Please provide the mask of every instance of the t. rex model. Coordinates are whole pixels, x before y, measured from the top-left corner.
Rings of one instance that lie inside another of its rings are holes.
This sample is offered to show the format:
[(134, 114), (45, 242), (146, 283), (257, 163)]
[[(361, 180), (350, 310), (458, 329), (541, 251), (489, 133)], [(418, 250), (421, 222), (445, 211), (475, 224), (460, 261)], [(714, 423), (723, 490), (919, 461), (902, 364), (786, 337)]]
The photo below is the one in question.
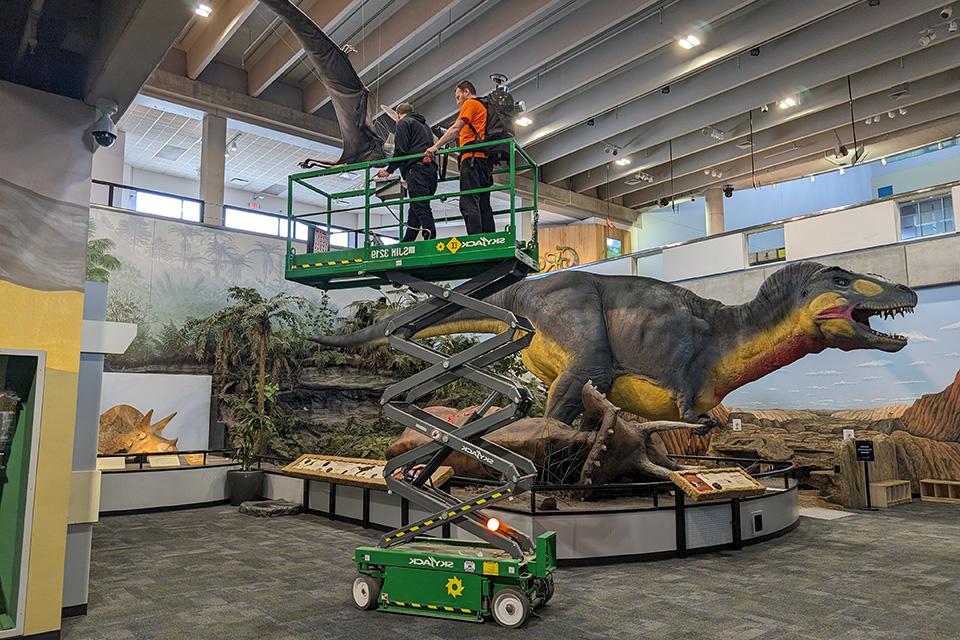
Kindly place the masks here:
[[(877, 315), (890, 316), (914, 310), (918, 296), (909, 288), (880, 277), (809, 262), (787, 264), (764, 282), (753, 300), (741, 305), (726, 305), (669, 283), (645, 277), (601, 275), (571, 270), (523, 281), (490, 297), (488, 301), (529, 319), (537, 330), (532, 344), (520, 354), (526, 367), (549, 387), (546, 416), (570, 424), (584, 410), (580, 391), (589, 379), (620, 409), (654, 420), (678, 420), (714, 426), (716, 421), (704, 415), (730, 392), (804, 356), (831, 347), (844, 350), (873, 349), (895, 352), (907, 345), (907, 338), (872, 330), (869, 318)], [(462, 314), (420, 333), (417, 338), (458, 333), (492, 333), (506, 329), (499, 323)], [(312, 338), (322, 345), (345, 347), (382, 342), (386, 321), (349, 335)]]

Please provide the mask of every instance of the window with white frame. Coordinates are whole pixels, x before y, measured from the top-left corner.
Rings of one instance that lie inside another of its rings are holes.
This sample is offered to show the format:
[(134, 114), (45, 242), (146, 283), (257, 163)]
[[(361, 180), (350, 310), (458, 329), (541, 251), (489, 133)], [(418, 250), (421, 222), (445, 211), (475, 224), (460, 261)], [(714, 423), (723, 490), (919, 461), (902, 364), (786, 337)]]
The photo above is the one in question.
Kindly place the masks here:
[[(287, 237), (289, 223), (285, 217), (230, 207), (224, 207), (224, 227), (283, 238)], [(306, 241), (308, 237), (308, 229), (305, 224), (296, 222), (294, 227), (296, 240)]]
[(902, 240), (936, 235), (955, 231), (952, 197), (949, 193), (932, 196), (898, 203), (900, 215), (900, 231)]
[(140, 191), (135, 191), (133, 209), (139, 212), (170, 218), (180, 219), (199, 223), (201, 219), (201, 207), (199, 202), (176, 197)]

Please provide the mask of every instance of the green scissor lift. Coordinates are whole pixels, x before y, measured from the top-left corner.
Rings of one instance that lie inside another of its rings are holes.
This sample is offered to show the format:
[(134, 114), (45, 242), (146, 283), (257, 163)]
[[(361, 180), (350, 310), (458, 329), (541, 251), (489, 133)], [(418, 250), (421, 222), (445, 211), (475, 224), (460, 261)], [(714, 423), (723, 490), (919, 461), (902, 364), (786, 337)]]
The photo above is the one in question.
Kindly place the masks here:
[[(286, 279), (324, 289), (388, 285), (405, 286), (429, 298), (394, 317), (385, 332), (390, 345), (429, 364), (424, 370), (387, 388), (381, 400), (385, 416), (428, 437), (430, 441), (390, 460), (383, 472), (389, 489), (430, 514), (383, 535), (376, 547), (357, 547), (354, 558), (359, 572), (352, 589), (355, 604), (361, 608), (481, 622), (489, 615), (505, 627), (520, 627), (533, 609), (546, 603), (553, 594), (553, 573), (556, 568), (556, 533), (548, 531), (534, 540), (494, 518), (488, 518), (482, 510), (530, 489), (537, 472), (531, 461), (487, 440), (483, 436), (526, 416), (532, 400), (527, 389), (490, 369), (490, 365), (528, 346), (535, 332), (529, 321), (482, 299), (537, 271), (537, 165), (519, 145), (509, 140), (509, 161), (492, 187), (413, 198), (384, 195), (397, 181), (371, 186), (373, 175), (387, 160), (315, 170), (289, 176)], [(447, 199), (487, 191), (502, 191), (509, 195), (509, 208), (494, 213), (511, 215), (504, 231), (384, 245), (376, 240), (386, 227), (403, 232), (404, 207), (419, 200)], [(447, 355), (413, 340), (417, 333), (466, 309), (500, 322), (507, 329), (459, 353)], [(453, 450), (474, 457), (503, 476), (503, 484), (465, 501), (431, 485), (429, 478)], [(416, 405), (434, 391), (462, 377), (489, 389), (488, 397), (459, 429)], [(363, 214), (363, 227), (345, 229), (359, 239), (355, 248), (297, 253), (293, 238), (306, 226), (312, 235), (345, 230), (337, 221), (351, 214)], [(327, 203), (324, 211), (295, 214), (292, 200), (296, 187), (309, 189)], [(317, 185), (332, 176), (361, 173), (362, 188), (332, 193)], [(430, 537), (424, 534), (452, 523), (484, 542), (471, 542)], [(518, 173), (532, 177), (532, 203), (520, 207), (516, 186)], [(397, 217), (397, 224), (371, 224), (371, 211), (387, 209)], [(530, 212), (529, 238), (521, 238), (517, 214)], [(502, 144), (498, 141), (439, 151), (438, 156)], [(361, 198), (364, 203), (337, 209), (333, 205)], [(466, 280), (450, 290), (436, 282)], [(487, 410), (503, 400), (507, 405), (487, 416)]]

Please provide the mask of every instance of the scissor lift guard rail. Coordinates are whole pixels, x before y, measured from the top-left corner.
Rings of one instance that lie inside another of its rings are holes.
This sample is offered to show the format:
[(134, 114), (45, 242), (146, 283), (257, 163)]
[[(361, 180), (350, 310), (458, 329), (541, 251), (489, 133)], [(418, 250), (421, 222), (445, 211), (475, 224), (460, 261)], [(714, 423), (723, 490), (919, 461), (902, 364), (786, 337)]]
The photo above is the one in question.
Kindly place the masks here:
[[(483, 300), (537, 270), (537, 166), (523, 149), (509, 139), (509, 165), (495, 173), (509, 178), (491, 187), (419, 197), (388, 198), (382, 194), (393, 184), (371, 186), (374, 171), (391, 160), (353, 164), (291, 175), (288, 184), (288, 223), (287, 279), (323, 289), (349, 288), (393, 284), (427, 295), (426, 300), (394, 316), (383, 334), (391, 347), (426, 362), (427, 368), (387, 388), (381, 400), (387, 417), (426, 436), (431, 441), (389, 460), (384, 472), (388, 488), (430, 514), (382, 536), (377, 547), (358, 547), (355, 557), (360, 574), (353, 586), (354, 601), (361, 608), (480, 621), (490, 614), (504, 627), (522, 626), (531, 609), (545, 603), (553, 595), (553, 572), (556, 567), (555, 533), (547, 532), (534, 540), (481, 511), (531, 488), (537, 470), (531, 461), (482, 437), (525, 416), (532, 402), (528, 389), (491, 369), (491, 365), (529, 346), (535, 330), (528, 320)], [(403, 233), (403, 207), (413, 202), (451, 198), (485, 192), (506, 191), (509, 201), (509, 222), (504, 231), (377, 246), (378, 233), (388, 226), (371, 225), (371, 209), (399, 207), (397, 231)], [(503, 323), (504, 331), (451, 356), (413, 340), (420, 331), (446, 320), (463, 309)], [(431, 484), (428, 479), (453, 450), (472, 457), (504, 477), (502, 485), (464, 501)], [(416, 404), (444, 386), (463, 377), (489, 390), (489, 395), (460, 428), (432, 415)], [(358, 238), (356, 247), (298, 254), (294, 243), (304, 224), (314, 239), (321, 230), (329, 240), (338, 228), (333, 217), (362, 210), (364, 227), (345, 230)], [(306, 187), (327, 202), (325, 211), (295, 214), (293, 204), (294, 186)], [(362, 172), (363, 188), (331, 193), (313, 183), (325, 177)], [(432, 530), (452, 523), (487, 543), (481, 544), (421, 537)], [(518, 172), (531, 172), (534, 184), (531, 205), (519, 207), (515, 183)], [(517, 213), (531, 213), (530, 237), (523, 240), (518, 232)], [(438, 156), (505, 143), (493, 141), (439, 152)], [(334, 210), (334, 204), (362, 197), (364, 204)], [(435, 281), (468, 280), (449, 290)], [(488, 410), (503, 400), (507, 405), (486, 416)]]

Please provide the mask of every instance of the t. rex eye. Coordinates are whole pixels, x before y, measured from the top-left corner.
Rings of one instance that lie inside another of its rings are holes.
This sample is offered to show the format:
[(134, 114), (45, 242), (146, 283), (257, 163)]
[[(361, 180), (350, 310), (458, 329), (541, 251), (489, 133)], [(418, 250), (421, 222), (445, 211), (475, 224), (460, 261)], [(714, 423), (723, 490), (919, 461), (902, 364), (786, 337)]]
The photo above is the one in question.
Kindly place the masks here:
[(835, 277), (834, 279), (833, 277), (833, 282), (838, 286), (844, 286), (844, 287), (849, 285), (849, 280), (845, 278), (839, 277)]

